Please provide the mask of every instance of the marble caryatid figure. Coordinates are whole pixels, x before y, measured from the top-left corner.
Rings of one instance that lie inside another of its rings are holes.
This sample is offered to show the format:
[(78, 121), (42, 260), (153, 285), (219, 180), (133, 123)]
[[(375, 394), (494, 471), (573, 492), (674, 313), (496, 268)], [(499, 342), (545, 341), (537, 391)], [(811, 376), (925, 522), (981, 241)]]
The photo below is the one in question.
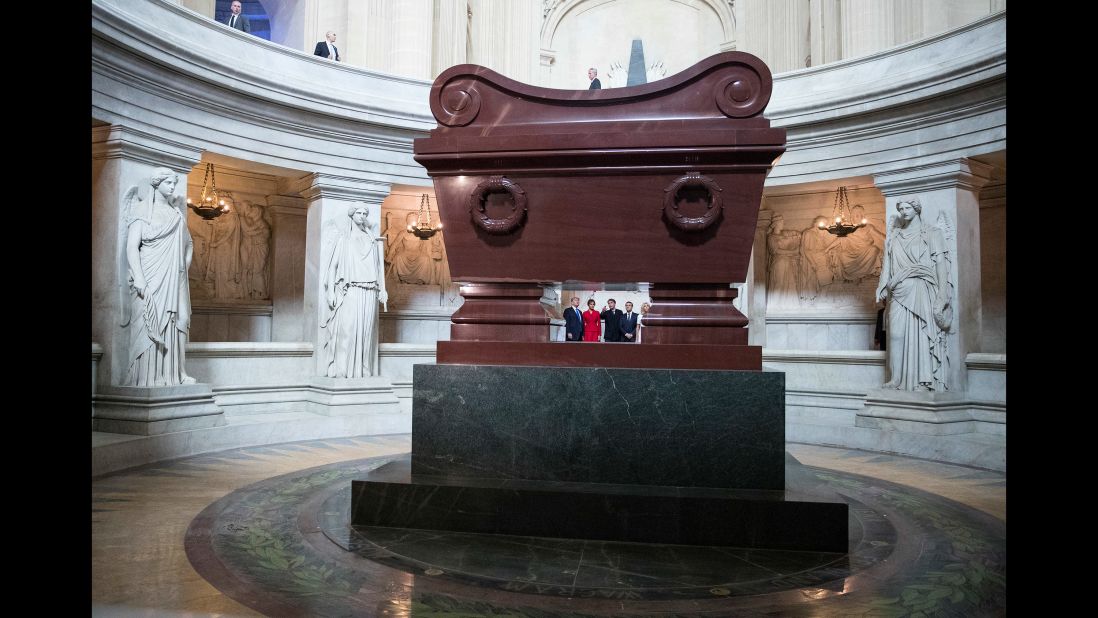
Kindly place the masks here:
[(128, 365), (123, 384), (130, 386), (171, 386), (196, 382), (184, 370), (184, 348), (188, 337), (191, 313), (187, 271), (192, 257), (193, 245), (183, 210), (183, 196), (173, 194), (178, 183), (178, 175), (166, 168), (156, 168), (146, 186), (132, 186), (124, 195), (120, 223), (125, 246), (121, 256), (122, 290), (122, 326), (127, 334), (128, 348)]
[[(898, 201), (896, 208), (899, 213), (887, 237), (883, 262), (876, 299), (887, 301), (887, 349), (890, 380), (883, 387), (913, 391), (947, 391), (947, 336), (952, 320), (953, 289), (949, 278), (951, 257), (943, 230), (923, 222), (921, 217), (922, 207), (916, 199)], [(948, 227), (948, 222), (940, 215), (940, 223)]]
[(347, 210), (348, 219), (335, 222), (336, 229), (331, 231), (323, 256), (321, 275), (325, 309), (320, 325), (324, 332), (320, 360), (320, 371), (327, 377), (352, 378), (367, 377), (376, 374), (375, 360), (378, 348), (378, 303), (387, 303), (388, 297), (385, 287), (382, 248), (383, 239), (375, 235), (368, 222), (369, 208), (359, 202)]

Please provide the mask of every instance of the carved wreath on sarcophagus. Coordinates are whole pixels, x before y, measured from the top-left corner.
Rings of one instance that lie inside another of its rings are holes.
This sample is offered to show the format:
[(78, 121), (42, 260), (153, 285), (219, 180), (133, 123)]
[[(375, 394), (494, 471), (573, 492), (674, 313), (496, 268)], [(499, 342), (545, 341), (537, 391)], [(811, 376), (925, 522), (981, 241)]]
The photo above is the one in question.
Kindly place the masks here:
[[(717, 221), (723, 208), (722, 190), (714, 180), (697, 172), (689, 172), (672, 182), (665, 190), (663, 212), (668, 221), (677, 228), (689, 232), (695, 232), (707, 229)], [(699, 216), (687, 216), (680, 211), (680, 204), (686, 195), (692, 192), (704, 195), (706, 204), (704, 212)]]
[[(527, 207), (526, 191), (517, 184), (502, 176), (491, 176), (478, 184), (469, 195), (468, 207), (473, 223), (489, 234), (503, 235), (512, 233), (524, 223)], [(510, 206), (510, 211), (505, 217), (493, 217), (488, 214), (488, 202), (493, 199), (493, 195), (501, 196), (503, 201)]]

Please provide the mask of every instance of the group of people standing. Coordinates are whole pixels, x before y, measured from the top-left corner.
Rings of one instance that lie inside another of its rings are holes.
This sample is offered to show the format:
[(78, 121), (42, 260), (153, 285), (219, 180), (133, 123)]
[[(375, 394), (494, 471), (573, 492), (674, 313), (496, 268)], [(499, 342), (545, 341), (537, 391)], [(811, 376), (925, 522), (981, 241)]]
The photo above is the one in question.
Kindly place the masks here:
[[(609, 299), (601, 312), (595, 309), (596, 303), (594, 299), (587, 300), (587, 310), (580, 312), (580, 301), (579, 297), (571, 297), (571, 304), (563, 313), (566, 324), (565, 342), (597, 342), (601, 340), (605, 342), (639, 342), (642, 325), (642, 315), (634, 312), (632, 302), (625, 302), (625, 311), (616, 308), (616, 299)], [(647, 302), (641, 309), (647, 308)]]
[[(249, 18), (242, 11), (242, 5), (240, 0), (234, 0), (230, 5), (230, 16), (223, 22), (231, 28), (247, 33), (251, 33), (251, 26)], [(335, 32), (328, 30), (325, 35), (325, 40), (317, 43), (314, 49), (314, 55), (319, 56), (337, 62), (342, 62), (341, 54), (335, 44), (337, 36)]]

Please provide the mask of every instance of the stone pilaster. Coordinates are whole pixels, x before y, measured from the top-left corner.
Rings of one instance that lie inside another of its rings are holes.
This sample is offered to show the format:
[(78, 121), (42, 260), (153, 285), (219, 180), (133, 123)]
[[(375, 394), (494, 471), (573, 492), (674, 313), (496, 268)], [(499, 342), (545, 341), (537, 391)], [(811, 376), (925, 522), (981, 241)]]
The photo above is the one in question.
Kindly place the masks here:
[(810, 0), (810, 41), (811, 65), (816, 66), (836, 61), (842, 59), (841, 13), (840, 8), (841, 0)]
[[(947, 162), (874, 175), (874, 182), (886, 197), (886, 218), (894, 215), (897, 202), (902, 199), (917, 198), (922, 205), (921, 219), (924, 225), (932, 225), (940, 228), (952, 226), (953, 230), (942, 229), (951, 258), (950, 279), (953, 285), (954, 316), (948, 340), (949, 369), (946, 378), (949, 391), (964, 392), (966, 383), (965, 358), (969, 352), (978, 352), (982, 318), (979, 207), (979, 191), (990, 179), (991, 166), (969, 159), (959, 159)], [(890, 237), (893, 231), (890, 225), (886, 234)]]
[(271, 284), (270, 288), (272, 312), (271, 341), (296, 342), (308, 340), (303, 329), (304, 315), (304, 290), (307, 204), (305, 198), (283, 195), (269, 195), (267, 199), (268, 211), (272, 218), (271, 261)]
[(500, 2), (493, 0), (468, 0), (471, 13), (471, 37), (467, 62), (485, 66), (512, 79), (526, 83), (533, 83), (538, 74), (540, 51), (540, 28), (542, 21), (542, 3), (528, 1)]
[(468, 28), (467, 0), (435, 0), (432, 29), (433, 33), (432, 63), (430, 79), (434, 79), (439, 73), (452, 66), (466, 62)]
[(748, 344), (766, 347), (766, 299), (767, 261), (766, 234), (774, 212), (769, 210), (761, 210), (757, 221), (751, 257), (747, 276), (745, 306), (748, 308), (744, 312), (749, 320)]
[(122, 291), (125, 274), (122, 268), (124, 251), (125, 231), (121, 228), (122, 200), (127, 190), (134, 185), (146, 186), (155, 167), (167, 167), (180, 175), (178, 192), (185, 191), (187, 175), (199, 161), (201, 152), (198, 148), (170, 140), (122, 125), (111, 125), (92, 128), (92, 340), (102, 346), (103, 351), (98, 380), (99, 385), (121, 385), (126, 371), (127, 341), (120, 324), (123, 299), (129, 296)]
[(840, 8), (843, 58), (851, 58), (866, 55), (892, 46), (895, 41), (895, 31), (894, 6), (893, 2), (874, 0), (842, 0)]
[[(317, 359), (323, 344), (323, 336), (319, 324), (324, 301), (324, 292), (320, 274), (323, 248), (333, 230), (328, 223), (346, 215), (348, 207), (357, 202), (364, 203), (370, 207), (369, 221), (375, 232), (380, 229), (381, 203), (389, 193), (390, 185), (386, 183), (321, 173), (316, 173), (303, 177), (296, 188), (307, 204), (304, 278), (303, 319), (305, 340), (314, 344), (314, 355)], [(316, 375), (322, 375), (318, 366)]]
[(736, 3), (737, 49), (754, 54), (763, 59), (774, 73), (804, 68), (811, 49), (809, 44), (810, 4), (802, 0), (742, 0)]
[(112, 125), (92, 128), (93, 177), (92, 226), (92, 338), (103, 350), (97, 378), (99, 384), (92, 397), (93, 414), (92, 427), (95, 431), (147, 435), (217, 426), (225, 423), (221, 410), (216, 406), (209, 384), (186, 384), (157, 387), (139, 387), (124, 385), (127, 370), (128, 340), (121, 324), (123, 304), (129, 302), (129, 293), (122, 288), (126, 275), (124, 256), (126, 232), (122, 220), (123, 198), (131, 186), (147, 187), (154, 170), (159, 167), (169, 168), (181, 176), (176, 191), (185, 191), (187, 175), (200, 160), (201, 151), (195, 147), (122, 125)]

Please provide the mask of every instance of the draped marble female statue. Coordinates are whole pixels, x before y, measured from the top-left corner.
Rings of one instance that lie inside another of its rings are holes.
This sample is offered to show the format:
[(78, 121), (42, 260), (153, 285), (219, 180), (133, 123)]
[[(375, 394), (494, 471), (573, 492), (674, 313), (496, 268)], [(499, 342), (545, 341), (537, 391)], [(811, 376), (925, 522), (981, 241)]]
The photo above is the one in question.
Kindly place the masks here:
[(179, 177), (168, 168), (156, 168), (146, 187), (132, 186), (124, 195), (120, 223), (125, 248), (120, 257), (122, 278), (122, 326), (127, 334), (128, 348), (128, 366), (123, 385), (149, 387), (195, 383), (195, 379), (187, 375), (184, 368), (184, 348), (188, 337), (191, 313), (187, 271), (192, 257), (193, 245), (184, 214), (184, 197), (173, 195)]
[(382, 248), (383, 238), (375, 235), (368, 222), (369, 208), (362, 204), (356, 204), (347, 210), (348, 221), (335, 222), (337, 229), (331, 231), (324, 253), (321, 275), (326, 311), (320, 323), (325, 335), (320, 357), (320, 369), (326, 377), (352, 378), (367, 377), (376, 374), (375, 360), (378, 348), (378, 303), (387, 303), (388, 296), (385, 287)]
[[(883, 387), (913, 391), (947, 391), (947, 337), (952, 321), (952, 285), (949, 279), (951, 258), (943, 230), (923, 222), (921, 218), (922, 207), (916, 199), (899, 201), (896, 206), (899, 215), (886, 239), (880, 282), (876, 294), (877, 300), (887, 300), (887, 350), (890, 379)], [(950, 232), (947, 220), (941, 214), (938, 221)]]

